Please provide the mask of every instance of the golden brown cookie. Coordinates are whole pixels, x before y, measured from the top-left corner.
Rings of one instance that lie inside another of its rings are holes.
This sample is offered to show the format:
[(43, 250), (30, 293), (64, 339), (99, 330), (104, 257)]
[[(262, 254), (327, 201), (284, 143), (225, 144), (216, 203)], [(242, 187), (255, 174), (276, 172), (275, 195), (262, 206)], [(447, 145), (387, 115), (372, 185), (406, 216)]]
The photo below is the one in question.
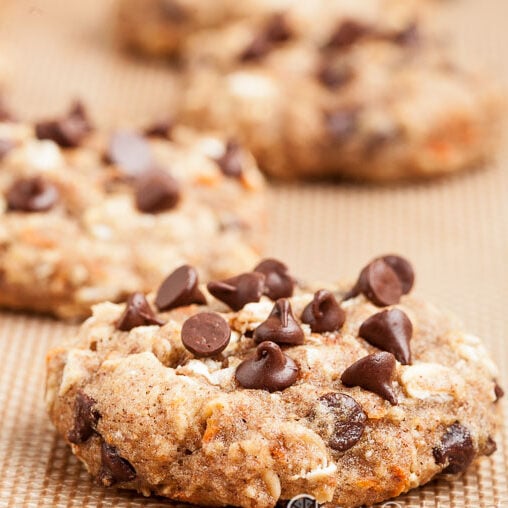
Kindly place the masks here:
[(297, 288), (286, 266), (275, 260), (266, 260), (250, 272), (200, 288), (193, 269), (186, 265), (168, 276), (156, 293), (145, 298), (140, 292), (131, 296), (127, 304), (100, 303), (72, 340), (49, 353), (46, 399), (51, 420), (98, 482), (205, 506), (274, 507), (277, 502), (305, 493), (328, 506), (355, 507), (391, 498), (442, 475), (449, 479), (463, 472), (477, 457), (495, 452), (498, 389), (496, 368), (478, 337), (468, 334), (454, 317), (410, 293), (414, 278), (411, 265), (397, 255), (379, 257), (364, 268), (355, 286), (349, 290)]

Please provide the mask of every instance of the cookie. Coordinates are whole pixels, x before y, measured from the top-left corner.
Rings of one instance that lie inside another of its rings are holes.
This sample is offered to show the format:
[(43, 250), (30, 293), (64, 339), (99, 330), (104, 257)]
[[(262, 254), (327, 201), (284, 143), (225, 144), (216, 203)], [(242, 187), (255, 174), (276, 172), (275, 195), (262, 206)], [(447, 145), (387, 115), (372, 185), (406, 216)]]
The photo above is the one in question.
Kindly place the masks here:
[(187, 39), (184, 54), (190, 67), (180, 119), (190, 124), (222, 129), (233, 134), (251, 149), (263, 170), (273, 176), (284, 179), (338, 177), (377, 182), (432, 177), (453, 173), (488, 161), (495, 149), (498, 138), (500, 115), (500, 93), (489, 81), (457, 64), (428, 29), (425, 15), (408, 3), (405, 8), (383, 7), (388, 2), (367, 0), (354, 3), (344, 1), (342, 15), (328, 16), (328, 23), (308, 23), (312, 27), (319, 26), (320, 33), (303, 33), (301, 17), (291, 10), (260, 22), (240, 21), (218, 30), (201, 31)]
[(287, 0), (249, 0), (242, 2), (236, 2), (232, 0), (222, 0), (215, 2), (201, 2), (197, 0), (120, 0), (118, 7), (118, 33), (124, 45), (129, 48), (149, 55), (156, 56), (178, 55), (187, 37), (196, 31), (216, 27), (220, 27), (234, 20), (249, 18), (254, 19), (283, 9), (288, 4)]
[(65, 318), (76, 318), (89, 315), (90, 305), (105, 300), (120, 301), (135, 290), (151, 291), (169, 270), (186, 263), (197, 265), (203, 280), (227, 276), (247, 268), (257, 259), (263, 243), (264, 229), (263, 179), (251, 155), (239, 145), (212, 134), (196, 134), (190, 129), (164, 122), (149, 126), (145, 133), (127, 128), (110, 133), (93, 131), (83, 107), (77, 103), (67, 115), (32, 125), (12, 122), (0, 122), (0, 306), (13, 309), (24, 309), (48, 313)]
[(497, 370), (480, 339), (468, 333), (452, 315), (411, 294), (414, 277), (411, 265), (400, 256), (390, 255), (375, 259), (362, 270), (356, 285), (346, 289), (298, 286), (285, 265), (274, 259), (262, 261), (252, 271), (200, 287), (187, 265), (168, 275), (154, 295), (132, 294), (127, 304), (102, 303), (94, 307), (93, 314), (70, 341), (48, 353), (46, 399), (50, 417), (75, 454), (101, 485), (128, 488), (202, 506), (240, 506), (246, 508), (268, 508), (301, 494), (312, 496), (325, 506), (358, 507), (391, 498), (440, 476), (450, 479), (463, 472), (479, 456), (494, 453), (498, 402), (501, 392), (496, 382)]

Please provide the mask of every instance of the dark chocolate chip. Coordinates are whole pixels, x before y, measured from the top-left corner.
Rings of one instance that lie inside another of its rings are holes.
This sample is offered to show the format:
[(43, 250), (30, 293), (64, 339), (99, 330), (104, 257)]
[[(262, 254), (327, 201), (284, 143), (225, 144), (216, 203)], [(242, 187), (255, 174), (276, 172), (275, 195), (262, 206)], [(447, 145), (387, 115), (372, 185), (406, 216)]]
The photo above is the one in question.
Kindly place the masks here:
[(122, 172), (131, 177), (135, 177), (147, 170), (153, 167), (153, 159), (151, 150), (149, 144), (143, 136), (131, 131), (118, 131), (112, 135), (105, 157), (106, 161), (119, 167)]
[(456, 422), (448, 428), (441, 440), (441, 444), (433, 449), (433, 453), (436, 464), (444, 465), (443, 473), (448, 474), (456, 474), (464, 471), (472, 461), (475, 455), (475, 450), (471, 435), (467, 428)]
[(95, 431), (100, 415), (97, 409), (95, 408), (96, 402), (93, 398), (81, 391), (77, 391), (74, 408), (74, 421), (72, 429), (68, 433), (68, 440), (74, 444), (80, 444), (85, 442), (92, 436)]
[(224, 175), (228, 177), (235, 178), (241, 177), (243, 170), (243, 151), (240, 145), (237, 142), (229, 140), (226, 145), (224, 154), (219, 159), (214, 159)]
[(253, 272), (247, 273), (221, 281), (216, 281), (208, 283), (207, 287), (209, 292), (216, 298), (227, 304), (229, 307), (235, 311), (242, 309), (247, 303), (259, 301), (263, 293), (265, 277), (262, 273)]
[(77, 101), (71, 107), (70, 111), (64, 117), (35, 123), (35, 132), (38, 139), (48, 139), (53, 141), (62, 147), (67, 148), (71, 148), (79, 146), (85, 137), (93, 129), (87, 115), (85, 108), (81, 102)]
[(188, 265), (183, 265), (170, 274), (163, 282), (159, 288), (155, 300), (155, 304), (159, 310), (163, 311), (193, 304), (206, 304), (206, 298), (199, 289), (199, 281), (196, 269)]
[[(344, 300), (354, 297), (363, 292), (375, 304), (381, 306), (398, 303), (402, 294), (406, 294), (412, 289), (414, 282), (414, 272), (412, 266), (406, 259), (396, 255), (386, 255), (375, 259), (365, 267), (363, 268), (357, 281), (354, 287), (344, 296)], [(394, 280), (393, 273), (398, 279), (399, 285)], [(381, 303), (389, 301), (393, 303)], [(401, 295), (397, 297), (399, 291)], [(400, 285), (400, 292), (398, 287)], [(375, 264), (374, 268), (371, 267)]]
[(344, 107), (336, 109), (332, 111), (325, 112), (325, 124), (327, 132), (330, 134), (334, 142), (339, 143), (345, 142), (357, 131), (360, 111), (358, 107), (353, 106), (349, 107)]
[(396, 255), (384, 255), (381, 259), (387, 263), (395, 272), (399, 279), (402, 286), (403, 294), (408, 294), (411, 290), (414, 284), (415, 277), (413, 268), (410, 262), (406, 259), (400, 256)]
[(168, 139), (171, 137), (171, 132), (174, 125), (172, 120), (168, 119), (162, 119), (157, 121), (145, 128), (144, 132), (145, 136), (157, 138)]
[(226, 320), (217, 313), (208, 312), (204, 312), (195, 315), (186, 320), (182, 326), (181, 337), (184, 346), (197, 357), (208, 357), (216, 355), (223, 351), (229, 343), (231, 334), (231, 330)]
[(295, 280), (289, 273), (288, 267), (283, 263), (273, 258), (267, 258), (260, 262), (252, 271), (262, 273), (266, 276), (264, 294), (274, 301), (280, 298), (292, 297), (295, 284)]
[(281, 298), (275, 304), (268, 318), (255, 329), (253, 337), (257, 343), (267, 341), (271, 341), (283, 345), (298, 345), (304, 343), (304, 333), (300, 326), (297, 322), (293, 314), (289, 300)]
[(15, 143), (12, 141), (8, 139), (0, 138), (0, 161), (15, 147)]
[(362, 272), (359, 279), (361, 292), (373, 303), (378, 306), (386, 306), (399, 303), (401, 297), (403, 293), (401, 282), (396, 273), (386, 262), (381, 259), (377, 259), (368, 265)]
[(59, 192), (56, 186), (52, 183), (43, 179), (41, 176), (26, 178), (16, 180), (7, 191), (6, 197), (8, 209), (13, 211), (34, 212), (42, 212), (50, 210), (58, 202), (59, 196)]
[(158, 319), (143, 294), (139, 292), (135, 292), (129, 296), (123, 313), (116, 323), (117, 329), (124, 331), (129, 331), (135, 327), (153, 325), (161, 325), (165, 323), (162, 320)]
[(367, 25), (361, 24), (353, 20), (344, 20), (339, 26), (330, 39), (327, 45), (328, 48), (339, 49), (344, 49), (348, 48), (366, 36), (371, 34), (372, 30)]
[(336, 90), (350, 83), (354, 78), (354, 71), (348, 66), (340, 65), (342, 66), (335, 66), (328, 62), (324, 62), (318, 70), (317, 75), (318, 80), (329, 89)]
[(255, 36), (251, 42), (240, 55), (240, 61), (246, 61), (259, 60), (268, 54), (276, 44), (287, 41), (291, 38), (292, 34), (285, 17), (283, 14), (275, 14), (270, 18), (261, 32)]
[(258, 345), (256, 351), (255, 355), (245, 360), (237, 367), (235, 376), (238, 382), (242, 387), (250, 389), (262, 389), (272, 392), (282, 390), (294, 384), (298, 376), (298, 368), (294, 361), (288, 356), (284, 354), (279, 346), (273, 342), (265, 341)]
[(366, 425), (367, 416), (360, 405), (351, 397), (345, 394), (332, 392), (321, 396), (319, 400), (329, 411), (333, 412), (334, 418), (334, 427), (333, 432), (329, 439), (329, 445), (332, 449), (343, 452), (354, 446), (362, 436)]
[(135, 195), (137, 208), (144, 213), (159, 213), (173, 209), (178, 203), (180, 199), (180, 186), (177, 180), (166, 171), (154, 168), (144, 172), (139, 176), (136, 182)]
[(242, 51), (239, 57), (240, 61), (247, 62), (259, 60), (265, 56), (271, 51), (272, 47), (272, 43), (266, 37), (266, 33), (261, 33), (256, 35), (246, 48)]
[(344, 323), (346, 317), (345, 313), (339, 305), (334, 295), (330, 291), (324, 290), (320, 290), (315, 293), (312, 301), (305, 308), (302, 314), (302, 322), (309, 324), (312, 332), (317, 333), (332, 332), (338, 330)]
[(496, 398), (495, 401), (496, 402), (504, 396), (504, 391), (500, 385), (496, 382), (495, 385), (494, 390)]
[(371, 345), (388, 352), (392, 353), (401, 364), (406, 365), (411, 364), (411, 358), (410, 341), (412, 336), (413, 328), (411, 321), (405, 313), (399, 309), (394, 308), (377, 313), (368, 318), (361, 326), (359, 330), (359, 336), (368, 341)]
[(99, 474), (99, 481), (105, 486), (112, 486), (113, 484), (127, 482), (134, 480), (136, 477), (136, 472), (133, 466), (125, 459), (121, 457), (115, 447), (109, 445), (105, 442), (103, 442), (101, 448), (101, 460), (102, 462)]
[(364, 389), (375, 393), (387, 400), (393, 405), (397, 405), (397, 398), (392, 385), (395, 373), (396, 363), (396, 359), (391, 353), (385, 352), (379, 352), (362, 358), (353, 364), (344, 371), (341, 377), (342, 383), (347, 386), (358, 386)]
[(272, 16), (268, 21), (265, 27), (265, 32), (266, 38), (270, 41), (275, 43), (288, 41), (293, 35), (292, 31), (288, 24), (286, 16), (282, 13), (277, 13)]

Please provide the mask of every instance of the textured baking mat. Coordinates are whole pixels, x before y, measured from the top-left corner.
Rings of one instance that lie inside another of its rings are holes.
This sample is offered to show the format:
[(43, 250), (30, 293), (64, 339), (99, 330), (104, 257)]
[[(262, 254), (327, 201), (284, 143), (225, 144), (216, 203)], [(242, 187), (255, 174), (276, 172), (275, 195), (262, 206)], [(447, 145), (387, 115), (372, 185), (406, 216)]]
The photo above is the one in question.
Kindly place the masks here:
[[(417, 268), (417, 291), (460, 314), (472, 332), (484, 337), (499, 363), (502, 383), (508, 387), (508, 364), (506, 304), (508, 297), (508, 170), (508, 148), (494, 165), (487, 169), (432, 183), (380, 188), (350, 185), (276, 185), (272, 189), (269, 253), (287, 259), (295, 273), (318, 279), (343, 277), (353, 279), (362, 265), (377, 253), (396, 251), (408, 256)], [(0, 55), (11, 63), (7, 86), (9, 101), (22, 117), (30, 118), (62, 110), (71, 98), (81, 96), (87, 101), (98, 124), (111, 125), (118, 121), (139, 121), (161, 113), (161, 106), (175, 99), (176, 78), (163, 62), (148, 63), (129, 58), (116, 51), (111, 29), (112, 0), (0, 0)], [(45, 413), (43, 397), (45, 351), (73, 332), (75, 328), (47, 319), (5, 313), (0, 315), (0, 507), (111, 507), (168, 506), (162, 500), (146, 499), (134, 494), (102, 489), (90, 481), (83, 466), (70, 454), (63, 440), (57, 437)], [(497, 439), (498, 451), (454, 483), (434, 482), (384, 506), (392, 508), (508, 508), (508, 416), (505, 408), (504, 426)], [(504, 24), (508, 14), (506, 0), (463, 0), (447, 4), (446, 18), (453, 27), (461, 53), (495, 70), (498, 76), (508, 82), (508, 61), (505, 56), (508, 37)]]

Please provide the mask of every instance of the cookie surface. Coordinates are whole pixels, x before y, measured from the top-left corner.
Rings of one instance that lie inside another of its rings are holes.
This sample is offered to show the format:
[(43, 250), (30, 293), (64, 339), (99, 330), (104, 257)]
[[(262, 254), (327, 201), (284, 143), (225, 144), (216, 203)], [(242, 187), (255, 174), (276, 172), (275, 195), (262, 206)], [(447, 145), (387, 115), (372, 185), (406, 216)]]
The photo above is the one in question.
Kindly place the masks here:
[(154, 125), (146, 137), (132, 129), (108, 133), (91, 132), (81, 113), (75, 111), (61, 118), (33, 125), (0, 122), (0, 305), (8, 308), (41, 311), (68, 318), (87, 316), (91, 304), (106, 300), (119, 301), (135, 290), (151, 291), (168, 271), (184, 263), (198, 265), (203, 279), (222, 277), (251, 266), (259, 254), (263, 233), (263, 180), (251, 155), (237, 145), (228, 147), (227, 141), (213, 135), (197, 135), (187, 128)]
[[(264, 508), (306, 492), (327, 506), (355, 507), (388, 499), (425, 483), (442, 472), (448, 478), (463, 472), (476, 457), (495, 452), (496, 402), (501, 393), (496, 384), (496, 368), (479, 339), (466, 332), (455, 318), (409, 293), (412, 283), (411, 267), (396, 256), (384, 256), (367, 265), (351, 291), (295, 288), (285, 266), (272, 260), (258, 265), (255, 273), (209, 284), (210, 294), (189, 281), (189, 267), (171, 275), (154, 296), (131, 298), (128, 305), (101, 303), (72, 340), (49, 353), (46, 399), (51, 419), (98, 482), (201, 505)], [(198, 301), (204, 295), (208, 303), (179, 306), (178, 301)], [(265, 295), (278, 292), (285, 295), (274, 301)]]

